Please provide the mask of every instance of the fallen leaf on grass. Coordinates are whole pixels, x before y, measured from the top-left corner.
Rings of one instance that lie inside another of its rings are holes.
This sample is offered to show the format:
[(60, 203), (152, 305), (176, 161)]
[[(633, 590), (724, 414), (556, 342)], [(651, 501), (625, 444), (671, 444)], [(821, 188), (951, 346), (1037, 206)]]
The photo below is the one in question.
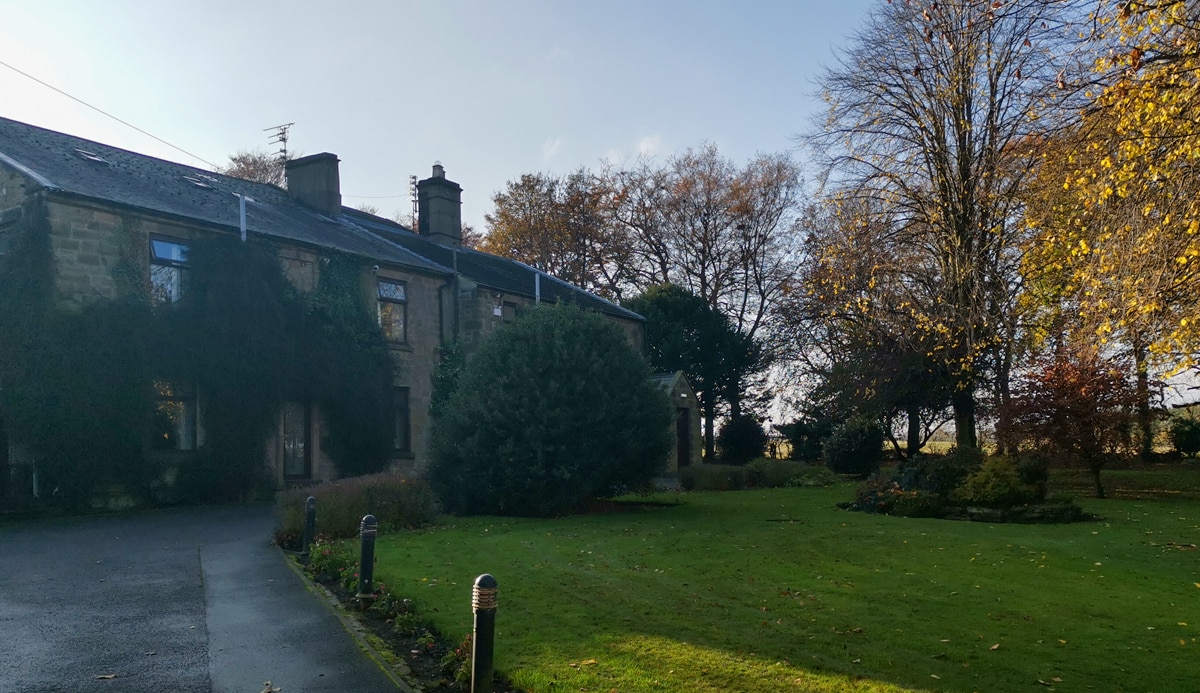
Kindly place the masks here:
[(999, 643), (996, 643), (989, 648), (990, 651), (994, 651), (999, 649), (1000, 645)]
[(940, 676), (935, 674), (931, 674), (931, 678), (940, 680)]
[(95, 678), (99, 680), (107, 680), (114, 679), (118, 676), (115, 674), (103, 674), (101, 675), (97, 675)]

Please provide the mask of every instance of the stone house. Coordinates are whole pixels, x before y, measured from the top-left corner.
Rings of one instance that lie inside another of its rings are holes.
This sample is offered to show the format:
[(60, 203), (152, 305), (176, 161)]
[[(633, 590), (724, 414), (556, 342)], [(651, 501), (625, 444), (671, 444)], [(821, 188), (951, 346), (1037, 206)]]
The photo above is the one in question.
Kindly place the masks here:
[(698, 398), (683, 372), (677, 371), (673, 373), (654, 374), (652, 381), (666, 393), (674, 414), (672, 428), (674, 447), (669, 457), (665, 471), (668, 476), (677, 475), (681, 468), (703, 464), (702, 455), (703, 443), (700, 431), (700, 414)]
[[(418, 230), (341, 205), (338, 157), (326, 152), (287, 162), (287, 188), (237, 179), (0, 117), (0, 256), (14, 246), (27, 202), (38, 199), (47, 213), (53, 266), (52, 299), (57, 308), (75, 312), (94, 302), (119, 298), (118, 269), (129, 266), (130, 250), (153, 303), (174, 302), (188, 290), (188, 244), (215, 235), (268, 238), (275, 244), (285, 277), (300, 291), (313, 291), (332, 250), (357, 259), (364, 303), (378, 315), (395, 365), (395, 431), (391, 467), (420, 472), (427, 447), (432, 374), (442, 343), (459, 339), (467, 350), (524, 306), (541, 301), (568, 301), (610, 317), (642, 348), (642, 317), (519, 262), (461, 247), (461, 186), (447, 178), (441, 165), (434, 165), (431, 176), (418, 182)], [(278, 487), (337, 478), (337, 467), (322, 448), (322, 415), (315, 405), (295, 401), (284, 406), (265, 458)], [(182, 464), (206, 439), (201, 416), (205, 393), (163, 385), (158, 404), (174, 424), (168, 454)], [(0, 417), (0, 501), (37, 485), (34, 467), (5, 436), (4, 420)]]

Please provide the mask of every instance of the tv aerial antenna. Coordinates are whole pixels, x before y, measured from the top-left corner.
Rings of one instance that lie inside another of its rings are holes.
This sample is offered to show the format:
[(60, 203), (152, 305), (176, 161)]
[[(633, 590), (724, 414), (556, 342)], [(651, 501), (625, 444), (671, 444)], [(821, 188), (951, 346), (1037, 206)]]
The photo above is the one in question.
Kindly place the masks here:
[(417, 232), (419, 207), (418, 202), (418, 175), (409, 175), (409, 194), (412, 205), (412, 214), (411, 219), (413, 232)]
[(287, 145), (290, 129), (295, 123), (291, 122), (263, 129), (266, 132), (271, 132), (269, 139), (269, 144), (279, 144), (280, 148), (278, 152), (280, 162), (286, 162), (288, 158)]

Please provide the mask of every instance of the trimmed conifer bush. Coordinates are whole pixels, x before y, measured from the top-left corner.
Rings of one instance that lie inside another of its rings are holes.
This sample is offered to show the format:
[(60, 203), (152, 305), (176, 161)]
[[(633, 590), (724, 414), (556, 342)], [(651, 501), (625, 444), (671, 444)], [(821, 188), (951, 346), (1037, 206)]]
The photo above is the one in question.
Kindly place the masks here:
[(527, 516), (553, 516), (578, 509), (590, 500), (645, 486), (663, 469), (671, 443), (670, 430), (671, 413), (664, 394), (649, 382), (649, 368), (615, 324), (603, 317), (572, 306), (543, 304), (520, 313), (515, 320), (490, 336), (467, 362), (435, 420), (429, 479), (445, 510), (460, 514), (493, 514)]
[(743, 465), (763, 455), (768, 442), (768, 437), (759, 421), (751, 415), (733, 416), (725, 423), (717, 437), (716, 442), (722, 464), (733, 465)]
[(858, 475), (864, 478), (879, 469), (883, 452), (882, 448), (884, 439), (883, 432), (878, 423), (871, 419), (861, 416), (854, 416), (836, 428), (824, 444), (823, 448), (826, 464), (834, 473)]

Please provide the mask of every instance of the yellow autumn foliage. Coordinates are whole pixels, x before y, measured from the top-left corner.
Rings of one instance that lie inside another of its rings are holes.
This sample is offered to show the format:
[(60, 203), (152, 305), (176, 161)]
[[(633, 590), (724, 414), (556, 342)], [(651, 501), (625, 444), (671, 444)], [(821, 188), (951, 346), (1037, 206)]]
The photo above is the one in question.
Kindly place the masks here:
[(1057, 311), (1076, 312), (1103, 342), (1110, 335), (1137, 336), (1166, 364), (1179, 367), (1192, 363), (1200, 348), (1200, 320), (1196, 320), (1200, 263), (1200, 175), (1200, 23), (1188, 14), (1184, 1), (1144, 4), (1116, 3), (1100, 22), (1100, 38), (1109, 49), (1096, 58), (1095, 71), (1108, 84), (1081, 117), (1078, 127), (1047, 142), (1037, 185), (1028, 205), (1028, 220), (1040, 233), (1025, 259), (1026, 276), (1036, 290), (1029, 298)]

